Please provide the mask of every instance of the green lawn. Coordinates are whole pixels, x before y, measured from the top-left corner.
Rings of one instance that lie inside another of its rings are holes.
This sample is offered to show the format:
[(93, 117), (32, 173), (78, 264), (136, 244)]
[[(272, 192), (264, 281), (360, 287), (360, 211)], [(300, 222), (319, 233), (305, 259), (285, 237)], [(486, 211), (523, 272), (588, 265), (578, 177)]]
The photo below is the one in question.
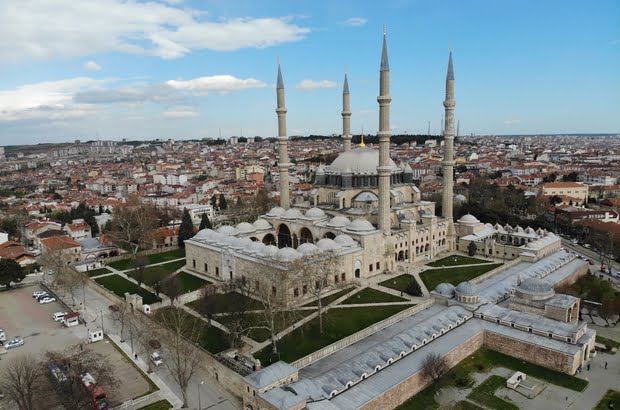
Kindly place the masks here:
[[(185, 249), (178, 249), (176, 250), (153, 254), (145, 256), (148, 264), (149, 265), (157, 263), (164, 262), (185, 257)], [(112, 262), (108, 264), (110, 266), (118, 270), (126, 270), (132, 268), (132, 258), (128, 256), (128, 258)]]
[(471, 375), (477, 372), (486, 372), (495, 367), (502, 367), (517, 371), (521, 371), (532, 377), (543, 380), (556, 385), (580, 392), (587, 387), (588, 381), (576, 377), (544, 368), (540, 366), (487, 349), (480, 349), (471, 356), (466, 358), (437, 381), (409, 399), (396, 409), (401, 410), (417, 410), (436, 409), (440, 406), (435, 400), (435, 395), (441, 388), (454, 387), (462, 388), (473, 386), (474, 381)]
[[(406, 292), (408, 285), (413, 281), (415, 281), (415, 277), (411, 275), (407, 274), (403, 274), (387, 280), (379, 283), (379, 285), (402, 292)], [(418, 295), (413, 295), (416, 296)]]
[[(144, 283), (151, 286), (158, 281), (165, 278), (177, 270), (185, 266), (185, 260), (179, 261), (171, 262), (160, 265), (146, 267), (144, 270)], [(132, 270), (126, 273), (133, 278), (136, 279), (136, 272)]]
[(341, 302), (342, 305), (351, 304), (374, 303), (404, 302), (410, 301), (409, 300), (396, 296), (368, 287), (358, 292)]
[(466, 401), (461, 401), (456, 403), (456, 405), (451, 409), (454, 410), (484, 410), (483, 408), (476, 405), (470, 402)]
[(373, 324), (389, 317), (409, 307), (405, 305), (397, 305), (393, 306), (368, 307), (346, 308), (333, 308), (323, 315), (324, 332), (320, 336), (318, 318), (312, 320), (285, 336), (278, 342), (279, 358), (271, 356), (271, 344), (254, 355), (264, 365), (280, 360), (290, 363), (331, 344), (345, 337), (355, 333)]
[(85, 273), (88, 277), (92, 277), (111, 273), (111, 271), (106, 268), (99, 268), (101, 269), (90, 270), (85, 272)]
[[(213, 314), (233, 312), (239, 306), (246, 306), (246, 311), (259, 310), (263, 310), (264, 306), (259, 301), (238, 293), (230, 292), (229, 293), (219, 294), (208, 296), (211, 300), (210, 305), (211, 305)], [(186, 305), (198, 312), (200, 312), (201, 299), (189, 303)]]
[(457, 255), (452, 255), (454, 256), (449, 256), (427, 264), (427, 266), (434, 267), (440, 267), (444, 266), (448, 267), (450, 266), (465, 265), (475, 264), (488, 263), (488, 261), (480, 259), (469, 257)]
[(152, 403), (143, 407), (142, 407), (137, 410), (168, 410), (173, 408), (173, 407), (168, 401), (164, 399), (154, 403)]
[[(341, 297), (350, 292), (353, 288), (349, 287), (335, 293), (321, 298), (322, 304), (322, 306), (326, 306)], [(303, 305), (302, 307), (309, 307), (318, 306), (318, 302), (319, 301), (315, 300), (311, 302)]]
[(447, 268), (440, 268), (428, 270), (420, 273), (420, 276), (426, 287), (429, 291), (433, 290), (441, 283), (450, 283), (456, 286), (461, 282), (470, 280), (479, 276), (502, 265), (501, 263), (478, 266), (471, 266)]
[[(307, 316), (315, 312), (315, 310), (305, 309), (303, 310), (297, 310), (288, 312), (276, 318), (276, 334)], [(264, 314), (259, 313), (246, 313), (244, 317), (244, 323), (242, 326), (246, 328), (263, 326), (266, 323)], [(245, 335), (258, 342), (262, 342), (268, 340), (271, 334), (268, 328), (256, 328), (251, 330)], [(226, 326), (229, 326), (232, 318), (231, 316), (219, 316), (213, 319)]]
[(201, 329), (198, 342), (200, 346), (211, 353), (216, 354), (230, 347), (229, 335), (225, 332), (214, 326), (208, 326), (206, 322), (182, 310), (175, 308), (167, 307), (158, 310), (155, 314), (155, 319), (161, 322), (162, 320), (162, 316), (165, 315), (173, 309), (180, 311), (187, 320), (188, 332), (192, 329), (192, 335), (197, 326)]
[(599, 335), (596, 335), (596, 342), (599, 343), (603, 344), (606, 346), (607, 352), (611, 354), (611, 349), (615, 347), (616, 349), (620, 349), (620, 343), (614, 340), (603, 337)]
[(179, 278), (184, 294), (201, 288), (206, 285), (211, 283), (211, 282), (183, 271), (176, 276)]
[(141, 295), (145, 304), (151, 304), (162, 300), (152, 293), (140, 287), (136, 284), (116, 274), (95, 279), (95, 281), (120, 297), (124, 299), (125, 292), (129, 292), (131, 294), (137, 294)]
[(620, 408), (620, 392), (613, 390), (608, 390), (603, 398), (598, 402), (596, 406), (593, 410), (605, 410), (610, 408), (608, 404), (613, 403), (613, 408), (618, 409)]
[(510, 402), (496, 396), (495, 393), (498, 388), (505, 386), (506, 379), (496, 375), (492, 375), (481, 384), (474, 388), (467, 397), (469, 399), (490, 408), (495, 409), (518, 410), (519, 407)]

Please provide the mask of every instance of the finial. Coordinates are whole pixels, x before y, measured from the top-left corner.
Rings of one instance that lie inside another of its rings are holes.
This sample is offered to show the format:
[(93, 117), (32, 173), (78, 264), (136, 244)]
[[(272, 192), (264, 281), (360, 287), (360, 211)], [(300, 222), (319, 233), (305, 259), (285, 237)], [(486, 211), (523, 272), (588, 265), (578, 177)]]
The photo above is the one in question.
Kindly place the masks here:
[(385, 37), (387, 31), (387, 27), (385, 23), (384, 22), (383, 29), (383, 33)]
[(389, 67), (387, 51), (386, 29), (386, 25), (384, 23), (384, 34), (382, 52), (380, 70), (383, 71), (389, 71)]
[(452, 52), (452, 40), (450, 40), (449, 47), (450, 52)]
[(279, 54), (277, 58), (278, 64), (279, 66), (281, 63), (280, 55)]
[(364, 142), (364, 137), (363, 132), (361, 136), (361, 141), (359, 145), (360, 148), (364, 148), (366, 146)]

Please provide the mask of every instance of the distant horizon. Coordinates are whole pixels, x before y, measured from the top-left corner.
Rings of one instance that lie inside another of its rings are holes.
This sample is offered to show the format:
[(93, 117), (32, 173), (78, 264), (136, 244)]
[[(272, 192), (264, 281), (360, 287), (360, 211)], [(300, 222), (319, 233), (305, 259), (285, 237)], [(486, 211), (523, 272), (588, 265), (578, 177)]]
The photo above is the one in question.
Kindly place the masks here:
[(574, 0), (499, 2), (493, 0), (428, 2), (399, 0), (347, 2), (266, 0), (262, 2), (199, 0), (109, 0), (94, 2), (20, 0), (16, 2), (0, 2), (0, 34), (5, 41), (0, 46), (0, 144), (58, 142), (84, 135), (114, 135), (118, 138), (166, 138), (170, 135), (244, 135), (277, 135), (275, 88), (277, 65), (281, 60), (286, 96), (289, 135), (328, 134), (341, 131), (342, 89), (344, 76), (347, 72), (351, 96), (351, 126), (355, 134), (367, 129), (371, 135), (378, 129), (378, 88), (383, 27), (386, 23), (391, 82), (391, 126), (394, 133), (425, 134), (430, 125), (431, 133), (440, 133), (449, 49), (453, 49), (456, 105), (455, 119), (461, 123), (460, 135), (499, 135), (587, 134), (620, 127), (620, 1), (606, 0), (590, 3)]

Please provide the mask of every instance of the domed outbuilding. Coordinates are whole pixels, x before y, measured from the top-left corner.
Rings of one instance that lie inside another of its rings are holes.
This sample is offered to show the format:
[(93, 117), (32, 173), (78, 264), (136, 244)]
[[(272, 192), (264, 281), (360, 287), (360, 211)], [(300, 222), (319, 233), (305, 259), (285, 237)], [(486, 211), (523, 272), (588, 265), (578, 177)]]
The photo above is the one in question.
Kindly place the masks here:
[(550, 298), (554, 296), (555, 292), (550, 284), (546, 281), (539, 278), (533, 277), (524, 280), (516, 289), (517, 295), (525, 299), (532, 300), (545, 300)]
[(476, 286), (472, 283), (468, 281), (464, 281), (457, 286), (455, 290), (455, 294), (457, 301), (467, 304), (475, 304), (480, 302), (480, 298), (478, 290)]

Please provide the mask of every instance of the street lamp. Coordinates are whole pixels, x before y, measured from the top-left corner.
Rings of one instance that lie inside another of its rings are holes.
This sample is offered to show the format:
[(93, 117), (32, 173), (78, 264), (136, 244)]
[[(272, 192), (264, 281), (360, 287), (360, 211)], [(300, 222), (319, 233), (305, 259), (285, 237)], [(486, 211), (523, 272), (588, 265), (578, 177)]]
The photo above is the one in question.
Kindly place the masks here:
[(104, 326), (104, 316), (103, 312), (105, 311), (102, 310), (100, 311), (101, 315), (101, 322), (102, 332), (105, 333)]
[(201, 403), (201, 387), (204, 383), (204, 381), (201, 381), (198, 388), (199, 407), (199, 410), (202, 410)]

